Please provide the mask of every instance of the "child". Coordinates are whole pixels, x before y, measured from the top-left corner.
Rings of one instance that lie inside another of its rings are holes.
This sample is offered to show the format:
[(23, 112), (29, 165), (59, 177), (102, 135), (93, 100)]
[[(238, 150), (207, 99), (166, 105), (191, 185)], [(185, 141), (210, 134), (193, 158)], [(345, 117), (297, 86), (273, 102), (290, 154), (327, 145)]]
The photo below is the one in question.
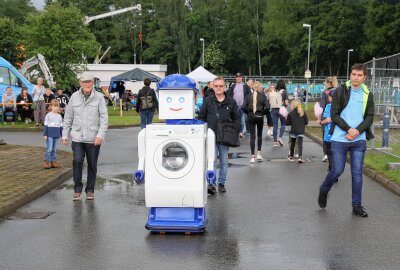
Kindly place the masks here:
[(56, 160), (56, 147), (58, 139), (62, 136), (62, 118), (59, 113), (60, 107), (59, 103), (57, 99), (52, 99), (50, 103), (49, 107), (51, 111), (46, 115), (44, 123), (44, 139), (46, 142), (46, 148), (44, 166), (45, 169), (56, 168), (60, 167), (60, 164)]
[(288, 115), (286, 121), (286, 125), (291, 126), (290, 136), (291, 140), (290, 151), (288, 158), (289, 161), (294, 161), (293, 154), (294, 156), (294, 149), (297, 139), (298, 143), (298, 163), (303, 163), (302, 157), (303, 139), (304, 135), (305, 127), (308, 123), (308, 119), (306, 114), (302, 108), (300, 100), (293, 100), (291, 104), (292, 110)]
[[(329, 91), (328, 96), (328, 102), (325, 107), (322, 117), (322, 121), (319, 123), (322, 125), (326, 125), (324, 126), (323, 141), (324, 147), (326, 151), (327, 156), (329, 165), (328, 164), (329, 171), (331, 170), (332, 160), (331, 143), (331, 139), (332, 135), (330, 134), (329, 133), (331, 126), (332, 123), (330, 114), (332, 98), (335, 90), (335, 88), (334, 88)], [(339, 181), (337, 179), (335, 182)]]

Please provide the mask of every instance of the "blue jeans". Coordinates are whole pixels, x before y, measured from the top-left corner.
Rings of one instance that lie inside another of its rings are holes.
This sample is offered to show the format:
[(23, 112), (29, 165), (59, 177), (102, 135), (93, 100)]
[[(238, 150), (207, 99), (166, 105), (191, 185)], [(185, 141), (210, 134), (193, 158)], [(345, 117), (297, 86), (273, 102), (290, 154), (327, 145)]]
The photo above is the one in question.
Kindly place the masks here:
[(46, 143), (46, 150), (44, 159), (47, 161), (51, 162), (56, 161), (56, 149), (57, 143), (59, 138), (49, 137), (48, 136)]
[(278, 121), (280, 118), (281, 125), (279, 133), (279, 138), (283, 138), (284, 133), (286, 124), (286, 120), (283, 116), (279, 114), (279, 109), (271, 109), (271, 116), (273, 124), (273, 138), (274, 142), (277, 142), (278, 125)]
[(328, 173), (325, 179), (320, 188), (321, 191), (325, 192), (329, 192), (332, 186), (338, 177), (343, 173), (345, 166), (348, 151), (350, 154), (351, 171), (352, 179), (352, 206), (360, 206), (362, 197), (362, 188), (363, 178), (362, 174), (363, 168), (364, 156), (366, 149), (366, 140), (361, 140), (353, 142), (340, 142), (332, 141), (331, 144), (332, 162), (331, 169)]
[(154, 112), (150, 110), (144, 110), (140, 112), (141, 122), (141, 129), (143, 129), (145, 128), (147, 124), (151, 124), (152, 123), (153, 115), (154, 117)]
[(94, 192), (95, 183), (96, 179), (97, 171), (97, 163), (100, 150), (100, 145), (95, 146), (94, 143), (81, 143), (72, 141), (73, 161), (73, 174), (74, 188), (74, 192), (81, 193), (83, 188), (82, 179), (83, 162), (86, 155), (88, 167), (87, 168), (87, 184), (84, 192)]
[[(227, 172), (228, 168), (228, 157), (229, 147), (224, 145), (218, 144), (216, 144), (215, 149), (216, 153), (216, 157), (219, 157), (220, 162), (220, 166), (218, 178), (218, 183), (224, 185), (226, 181)], [(216, 170), (216, 159), (214, 163), (214, 167)], [(214, 182), (212, 183), (208, 183), (215, 185), (216, 183)]]

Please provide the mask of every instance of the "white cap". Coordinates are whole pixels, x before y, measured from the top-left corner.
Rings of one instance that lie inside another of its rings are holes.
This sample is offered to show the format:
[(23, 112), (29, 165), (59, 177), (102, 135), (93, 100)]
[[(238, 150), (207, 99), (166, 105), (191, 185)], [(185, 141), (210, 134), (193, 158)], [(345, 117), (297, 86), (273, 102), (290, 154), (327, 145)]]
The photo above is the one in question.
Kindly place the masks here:
[(92, 81), (94, 80), (94, 76), (90, 73), (82, 73), (79, 78), (80, 81)]

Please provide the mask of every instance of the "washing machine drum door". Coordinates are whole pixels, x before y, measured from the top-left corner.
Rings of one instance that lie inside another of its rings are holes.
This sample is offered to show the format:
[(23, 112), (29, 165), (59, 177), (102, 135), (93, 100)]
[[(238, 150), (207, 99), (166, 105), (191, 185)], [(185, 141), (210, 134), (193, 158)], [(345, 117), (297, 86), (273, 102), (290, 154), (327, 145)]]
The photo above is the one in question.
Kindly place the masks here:
[(179, 140), (169, 140), (159, 145), (154, 155), (154, 163), (155, 167), (160, 174), (164, 177), (174, 179), (181, 178), (186, 175), (192, 170), (194, 163), (194, 155), (193, 151), (189, 145), (183, 141)]

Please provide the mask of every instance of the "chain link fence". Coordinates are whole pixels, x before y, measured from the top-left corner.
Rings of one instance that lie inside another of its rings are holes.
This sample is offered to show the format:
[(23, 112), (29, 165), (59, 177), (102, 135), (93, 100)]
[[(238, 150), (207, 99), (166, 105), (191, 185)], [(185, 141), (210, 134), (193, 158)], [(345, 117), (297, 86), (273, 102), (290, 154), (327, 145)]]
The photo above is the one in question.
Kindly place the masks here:
[[(375, 120), (374, 129), (375, 138), (372, 142), (372, 146), (373, 148), (382, 146), (384, 148), (389, 147), (394, 144), (400, 144), (400, 127), (399, 123), (400, 117), (400, 53), (389, 56), (380, 58), (374, 58), (370, 61), (365, 63), (367, 68), (369, 77), (366, 83), (371, 91), (372, 90), (374, 94), (375, 108)], [(384, 150), (385, 153), (393, 155), (389, 152)]]

